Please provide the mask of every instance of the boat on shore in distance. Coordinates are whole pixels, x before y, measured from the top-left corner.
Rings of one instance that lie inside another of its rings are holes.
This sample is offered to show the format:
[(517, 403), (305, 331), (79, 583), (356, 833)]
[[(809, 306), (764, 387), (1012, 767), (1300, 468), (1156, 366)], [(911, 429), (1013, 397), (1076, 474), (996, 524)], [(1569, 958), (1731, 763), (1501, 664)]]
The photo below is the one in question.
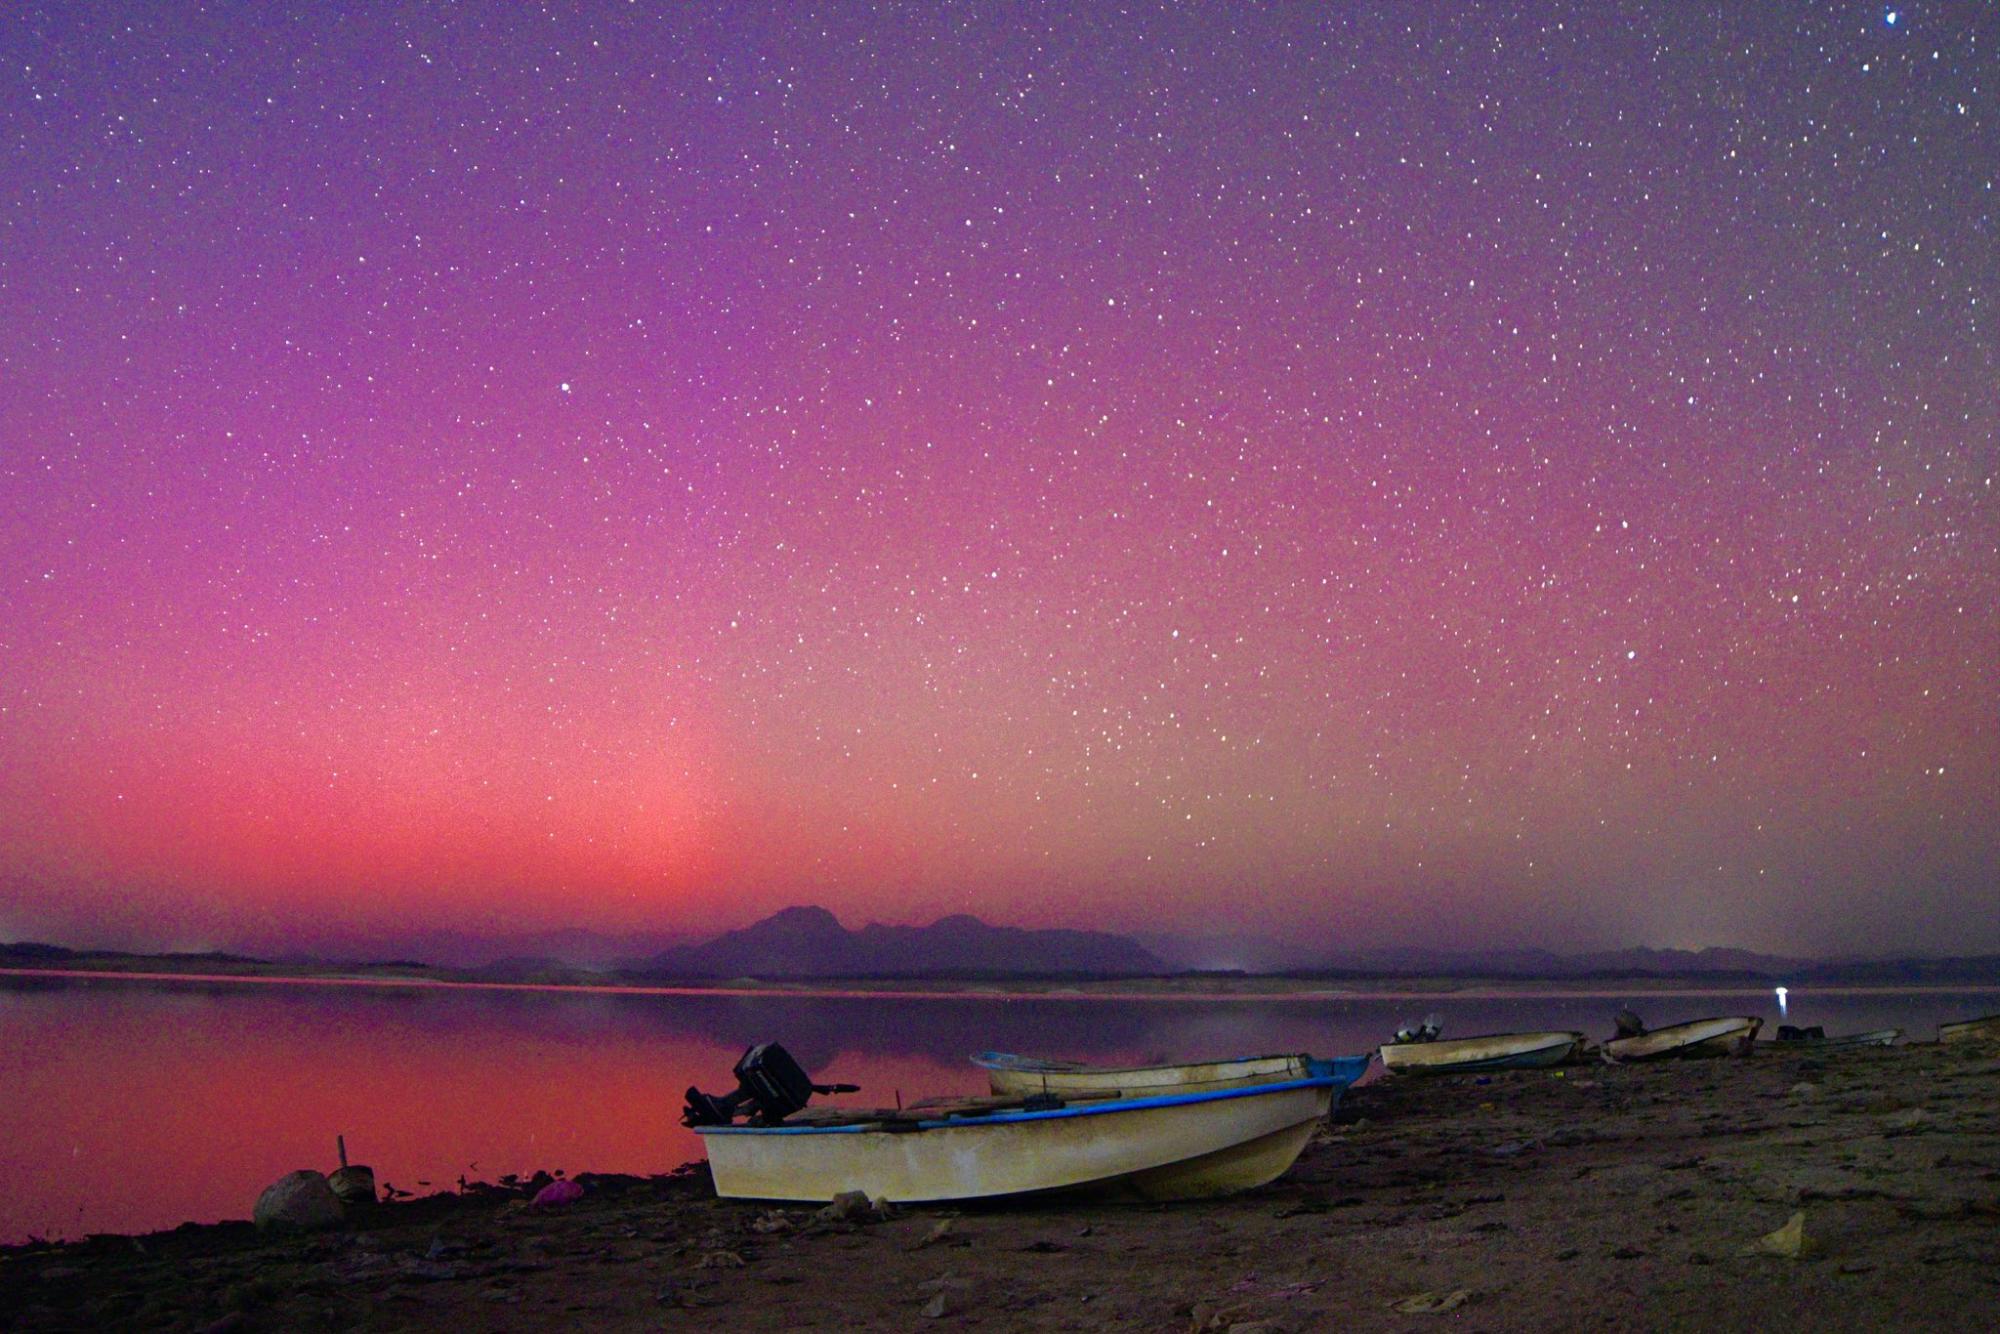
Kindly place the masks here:
[(2000, 1013), (1962, 1021), (1940, 1024), (1938, 1030), (1938, 1040), (1942, 1043), (1969, 1042), (2000, 1042)]
[(1815, 1049), (1891, 1046), (1905, 1034), (1902, 1028), (1888, 1028), (1853, 1034), (1826, 1036), (1818, 1026), (1801, 1029), (1780, 1025), (1775, 1045), (1790, 1047), (1811, 1047)]
[(1481, 1035), (1457, 1039), (1391, 1042), (1379, 1048), (1387, 1072), (1402, 1075), (1434, 1075), (1479, 1073), (1497, 1070), (1552, 1067), (1574, 1058), (1586, 1042), (1585, 1034), (1571, 1030)]
[(1339, 1096), (1343, 1082), (1330, 1076), (1133, 1099), (1091, 1097), (1068, 1101), (1041, 1094), (1001, 1109), (978, 1105), (860, 1111), (833, 1108), (797, 1114), (776, 1125), (698, 1125), (718, 1197), (822, 1204), (850, 1191), (906, 1205), (1036, 1195), (1159, 1203), (1229, 1194), (1266, 1184), (1288, 1170)]
[(972, 1056), (973, 1063), (986, 1070), (994, 1094), (1023, 1096), (1042, 1093), (1064, 1096), (1087, 1092), (1116, 1093), (1131, 1097), (1196, 1092), (1289, 1080), (1332, 1076), (1344, 1086), (1361, 1077), (1369, 1060), (1366, 1056), (1318, 1060), (1304, 1054), (1280, 1054), (1191, 1063), (1164, 1063), (1125, 1067), (1095, 1067), (1072, 1061), (1036, 1058), (989, 1051)]
[(1605, 1061), (1612, 1063), (1671, 1058), (1694, 1058), (1749, 1054), (1762, 1022), (1760, 1018), (1748, 1016), (1727, 1016), (1695, 1020), (1609, 1040), (1599, 1048)]

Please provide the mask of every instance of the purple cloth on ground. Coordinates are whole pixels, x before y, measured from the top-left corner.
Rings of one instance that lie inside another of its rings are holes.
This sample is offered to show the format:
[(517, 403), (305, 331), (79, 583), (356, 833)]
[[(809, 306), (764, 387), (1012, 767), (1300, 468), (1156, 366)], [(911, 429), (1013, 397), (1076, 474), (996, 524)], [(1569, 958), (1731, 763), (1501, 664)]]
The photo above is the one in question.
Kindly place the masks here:
[(570, 1204), (584, 1195), (583, 1188), (574, 1181), (566, 1180), (556, 1180), (541, 1189), (533, 1198), (532, 1205), (536, 1207), (545, 1207)]

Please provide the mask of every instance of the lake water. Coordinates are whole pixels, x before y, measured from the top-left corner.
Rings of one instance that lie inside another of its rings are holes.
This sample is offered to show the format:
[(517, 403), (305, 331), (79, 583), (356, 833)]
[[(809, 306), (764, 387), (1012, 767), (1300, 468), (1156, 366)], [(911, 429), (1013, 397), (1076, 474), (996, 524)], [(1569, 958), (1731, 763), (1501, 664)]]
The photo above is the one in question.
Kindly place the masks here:
[[(247, 1217), (261, 1187), (293, 1168), (335, 1166), (335, 1134), (384, 1182), (419, 1193), (518, 1171), (658, 1173), (700, 1156), (699, 1139), (677, 1123), (686, 1086), (728, 1091), (732, 1064), (750, 1043), (779, 1040), (820, 1080), (860, 1083), (865, 1106), (985, 1088), (967, 1054), (991, 1048), (1115, 1063), (1284, 1051), (1351, 1055), (1379, 1045), (1401, 1021), (1435, 1010), (1451, 1036), (1520, 1029), (1579, 1029), (1601, 1038), (1620, 999), (1630, 999), (1652, 1027), (1717, 1013), (1763, 1013), (1768, 1037), (1780, 1020), (1770, 991), (1696, 994), (1320, 1000), (1091, 1000), (673, 995), (9, 977), (0, 977), (0, 1243)], [(1927, 1040), (1937, 1022), (2000, 1009), (1993, 994), (1901, 993), (1820, 996), (1792, 993), (1788, 1021), (1843, 1032), (1898, 1025)]]

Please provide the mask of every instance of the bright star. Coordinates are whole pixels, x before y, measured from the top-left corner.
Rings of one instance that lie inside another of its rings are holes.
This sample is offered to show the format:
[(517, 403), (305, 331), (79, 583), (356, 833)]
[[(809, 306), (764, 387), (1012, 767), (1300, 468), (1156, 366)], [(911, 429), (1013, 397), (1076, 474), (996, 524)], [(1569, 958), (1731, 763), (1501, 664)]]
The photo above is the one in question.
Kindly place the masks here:
[(1892, 27), (1897, 25), (1901, 16), (1900, 11), (1895, 9), (1888, 9), (1885, 14), (1885, 23)]

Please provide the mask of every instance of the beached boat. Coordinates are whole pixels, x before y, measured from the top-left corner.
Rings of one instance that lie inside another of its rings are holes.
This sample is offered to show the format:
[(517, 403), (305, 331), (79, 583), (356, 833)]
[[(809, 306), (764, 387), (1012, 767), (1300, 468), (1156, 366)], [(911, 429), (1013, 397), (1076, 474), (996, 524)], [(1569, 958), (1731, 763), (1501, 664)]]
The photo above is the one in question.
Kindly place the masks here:
[(975, 1099), (965, 1115), (926, 1113), (923, 1109), (865, 1112), (816, 1108), (771, 1125), (699, 1125), (717, 1192), (721, 1197), (821, 1203), (849, 1190), (904, 1204), (1061, 1193), (1146, 1202), (1224, 1195), (1264, 1184), (1288, 1170), (1347, 1082), (1329, 1073), (1311, 1077), (1143, 1098), (1029, 1099), (1010, 1110), (986, 1110)]
[(1938, 1027), (1938, 1040), (1943, 1043), (1978, 1041), (1985, 1042), (2000, 1042), (2000, 1013), (1968, 1020), (1942, 1024)]
[(1780, 1046), (1809, 1046), (1815, 1049), (1879, 1046), (1890, 1046), (1903, 1036), (1904, 1030), (1896, 1027), (1853, 1034), (1826, 1036), (1817, 1026), (1805, 1029), (1796, 1029), (1781, 1025), (1777, 1041)]
[(1387, 1071), (1394, 1074), (1464, 1074), (1506, 1069), (1539, 1068), (1557, 1065), (1573, 1057), (1587, 1040), (1580, 1032), (1552, 1031), (1485, 1035), (1458, 1039), (1392, 1043), (1381, 1046), (1380, 1053)]
[(1329, 1075), (1347, 1084), (1361, 1077), (1369, 1058), (1355, 1057), (1320, 1061), (1303, 1054), (1266, 1055), (1209, 1062), (1097, 1068), (1077, 1062), (1019, 1056), (1011, 1053), (986, 1052), (973, 1056), (973, 1063), (985, 1069), (993, 1092), (999, 1095), (1026, 1095), (1044, 1093), (1065, 1096), (1083, 1092), (1113, 1092), (1132, 1097), (1194, 1092)]
[(1604, 1043), (1600, 1049), (1605, 1060), (1613, 1063), (1668, 1058), (1689, 1058), (1748, 1054), (1762, 1023), (1761, 1019), (1746, 1015), (1695, 1020), (1631, 1036), (1615, 1038)]

